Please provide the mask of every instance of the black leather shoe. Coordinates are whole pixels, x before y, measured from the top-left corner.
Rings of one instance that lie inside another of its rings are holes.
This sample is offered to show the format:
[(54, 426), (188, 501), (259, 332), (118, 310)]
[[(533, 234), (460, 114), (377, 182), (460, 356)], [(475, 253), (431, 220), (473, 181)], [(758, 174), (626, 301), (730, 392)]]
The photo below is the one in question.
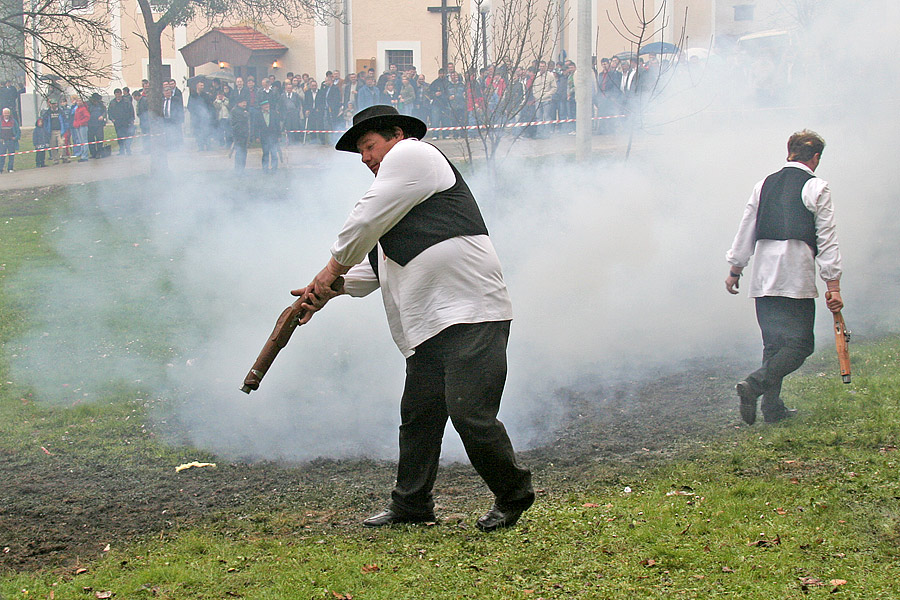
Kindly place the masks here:
[(748, 381), (744, 380), (736, 384), (736, 390), (740, 400), (740, 412), (742, 420), (750, 426), (756, 421), (757, 401), (759, 394), (754, 393)]
[(794, 417), (798, 414), (798, 410), (791, 408), (782, 408), (781, 410), (771, 413), (764, 413), (764, 423), (775, 423)]
[(477, 520), (476, 526), (480, 531), (488, 532), (503, 528), (511, 527), (518, 521), (520, 517), (530, 505), (517, 509), (513, 509), (505, 508), (495, 503), (490, 510)]
[(380, 527), (397, 524), (405, 524), (435, 522), (436, 519), (433, 513), (428, 513), (421, 515), (412, 515), (396, 512), (389, 508), (364, 520), (363, 525), (367, 527)]

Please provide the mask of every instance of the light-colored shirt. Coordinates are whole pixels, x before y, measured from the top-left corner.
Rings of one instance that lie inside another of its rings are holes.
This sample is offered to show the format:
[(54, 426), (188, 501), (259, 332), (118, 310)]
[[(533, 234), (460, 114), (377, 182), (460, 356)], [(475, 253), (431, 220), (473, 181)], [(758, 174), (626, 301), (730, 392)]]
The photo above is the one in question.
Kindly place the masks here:
[(455, 176), (446, 158), (432, 145), (413, 139), (399, 141), (385, 156), (373, 184), (351, 212), (331, 251), (336, 261), (344, 265), (354, 265), (345, 276), (345, 291), (352, 296), (365, 296), (380, 287), (390, 330), (396, 344), (405, 357), (412, 356), (416, 347), (448, 327), (457, 324), (508, 320), (512, 318), (512, 310), (500, 263), (490, 239), (487, 235), (453, 237), (431, 246), (403, 266), (386, 257), (379, 247), (377, 280), (367, 256), (380, 237), (394, 226), (415, 206), (438, 192), (448, 189), (455, 184)]
[[(795, 239), (782, 240), (756, 239), (756, 222), (761, 190), (765, 179), (757, 183), (747, 204), (740, 224), (732, 245), (726, 255), (727, 262), (738, 267), (744, 267), (754, 258), (749, 279), (748, 292), (750, 297), (779, 296), (802, 299), (818, 297), (815, 279), (815, 265), (818, 265), (820, 277), (825, 281), (838, 280), (841, 276), (841, 258), (835, 230), (832, 198), (827, 182), (814, 176), (804, 184), (801, 193), (802, 203), (814, 216), (818, 254), (805, 242)], [(813, 175), (812, 170), (802, 163), (788, 162), (785, 166), (799, 168)]]

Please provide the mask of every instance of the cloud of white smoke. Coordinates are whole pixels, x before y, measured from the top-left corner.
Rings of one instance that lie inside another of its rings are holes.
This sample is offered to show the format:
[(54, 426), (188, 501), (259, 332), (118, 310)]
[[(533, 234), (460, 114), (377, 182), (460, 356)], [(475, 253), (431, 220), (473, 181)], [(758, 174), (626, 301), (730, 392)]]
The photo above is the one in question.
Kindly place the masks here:
[[(806, 127), (820, 132), (828, 143), (818, 174), (831, 183), (844, 259), (845, 316), (857, 334), (872, 335), (899, 327), (896, 268), (892, 264), (900, 238), (894, 208), (898, 177), (892, 150), (897, 137), (897, 64), (873, 60), (885, 38), (872, 29), (897, 17), (894, 5), (876, 1), (847, 7), (835, 3), (807, 29), (804, 48), (818, 58), (815, 68), (784, 92), (780, 108), (761, 106), (728, 92), (746, 84), (741, 71), (715, 70), (700, 88), (677, 88), (646, 115), (630, 155), (581, 165), (565, 158), (507, 159), (495, 178), (479, 171), (467, 178), (483, 210), (504, 268), (516, 315), (510, 343), (510, 376), (502, 415), (516, 442), (543, 443), (560, 409), (552, 399), (556, 388), (576, 382), (633, 380), (689, 360), (723, 356), (756, 361), (760, 346), (751, 300), (724, 292), (725, 254), (754, 183), (782, 165), (789, 133)], [(297, 168), (289, 189), (277, 189), (262, 179), (255, 190), (222, 173), (178, 177), (145, 193), (108, 182), (87, 195), (76, 193), (58, 231), (48, 233), (65, 266), (22, 273), (35, 295), (36, 334), (19, 343), (13, 368), (45, 398), (69, 402), (99, 398), (110, 382), (122, 381), (166, 399), (179, 408), (172, 422), (192, 444), (238, 459), (306, 459), (321, 456), (394, 456), (404, 360), (390, 341), (378, 293), (361, 300), (340, 297), (295, 334), (257, 391), (248, 397), (237, 390), (283, 308), (293, 301), (288, 290), (305, 285), (328, 259), (328, 249), (355, 200), (364, 192), (372, 177), (355, 156), (325, 150), (316, 168)], [(817, 323), (820, 345), (830, 344), (830, 317), (821, 305)]]

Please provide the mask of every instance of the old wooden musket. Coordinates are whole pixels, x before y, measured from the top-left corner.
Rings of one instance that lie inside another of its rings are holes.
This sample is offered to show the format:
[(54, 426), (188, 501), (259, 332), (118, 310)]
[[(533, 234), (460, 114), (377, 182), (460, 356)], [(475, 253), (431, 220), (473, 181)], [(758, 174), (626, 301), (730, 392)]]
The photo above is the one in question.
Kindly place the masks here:
[(841, 375), (843, 383), (848, 384), (851, 382), (851, 374), (849, 350), (850, 332), (846, 327), (844, 320), (840, 311), (833, 313), (836, 348), (839, 360)]
[[(299, 320), (303, 318), (307, 312), (301, 305), (308, 302), (308, 295), (303, 295), (283, 311), (277, 320), (274, 328), (253, 366), (245, 378), (241, 390), (247, 394), (258, 389), (261, 381), (281, 349), (285, 347), (299, 324)], [(344, 278), (339, 276), (331, 286), (334, 291), (339, 291), (343, 288)]]

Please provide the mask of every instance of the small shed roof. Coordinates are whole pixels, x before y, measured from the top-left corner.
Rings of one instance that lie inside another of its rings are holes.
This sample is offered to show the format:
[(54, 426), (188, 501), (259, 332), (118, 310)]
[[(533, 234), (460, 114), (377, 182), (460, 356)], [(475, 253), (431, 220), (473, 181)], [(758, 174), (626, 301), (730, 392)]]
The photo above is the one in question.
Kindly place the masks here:
[(196, 67), (207, 63), (224, 61), (236, 66), (246, 66), (254, 59), (271, 59), (276, 58), (287, 51), (287, 47), (253, 28), (245, 26), (215, 28), (180, 49), (186, 64), (190, 67)]

